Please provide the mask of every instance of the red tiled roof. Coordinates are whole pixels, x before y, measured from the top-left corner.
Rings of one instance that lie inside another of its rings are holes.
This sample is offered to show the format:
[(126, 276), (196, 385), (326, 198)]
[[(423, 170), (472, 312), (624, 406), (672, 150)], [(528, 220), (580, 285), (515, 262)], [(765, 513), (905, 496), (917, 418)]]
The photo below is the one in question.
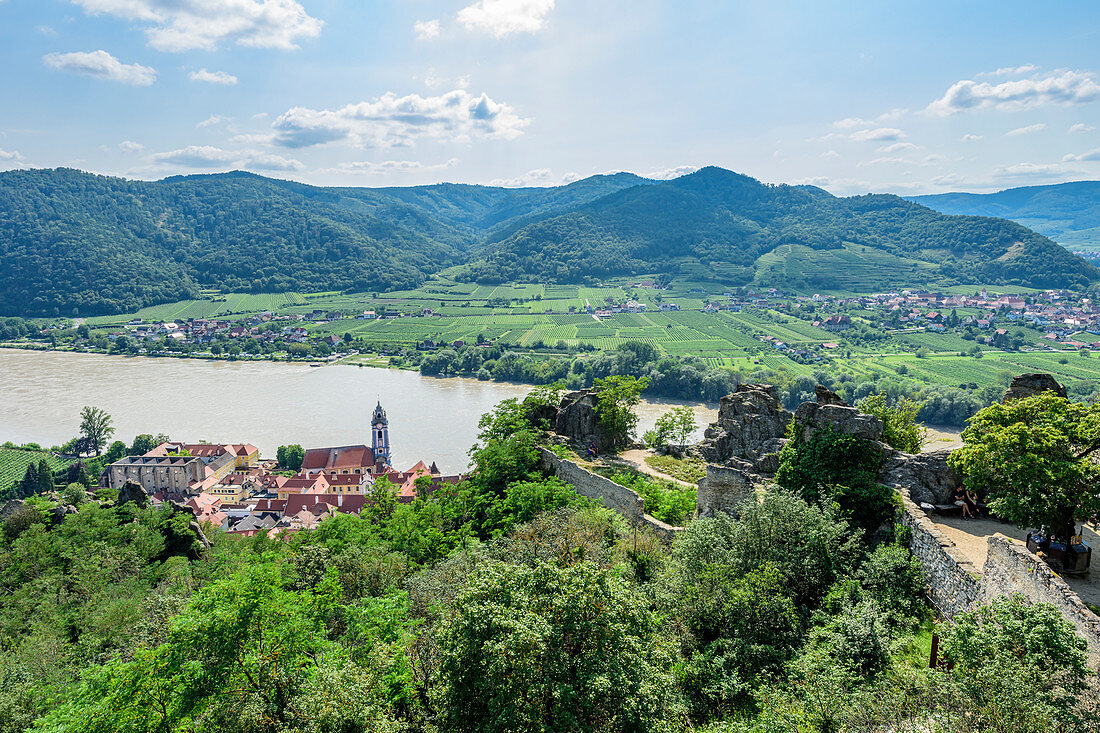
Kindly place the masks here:
[(376, 463), (372, 449), (365, 445), (339, 447), (310, 449), (305, 452), (302, 466), (303, 470), (333, 470), (372, 466)]
[(287, 499), (284, 511), (284, 516), (291, 516), (299, 514), (304, 509), (316, 514), (327, 510), (329, 506), (336, 511), (344, 513), (359, 514), (367, 502), (367, 497), (356, 495), (292, 495)]

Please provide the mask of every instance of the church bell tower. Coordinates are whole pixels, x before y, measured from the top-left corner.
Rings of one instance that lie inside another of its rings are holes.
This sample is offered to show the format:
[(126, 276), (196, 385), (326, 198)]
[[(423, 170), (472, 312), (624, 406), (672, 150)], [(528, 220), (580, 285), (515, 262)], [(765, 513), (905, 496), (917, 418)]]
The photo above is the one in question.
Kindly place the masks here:
[(376, 461), (381, 461), (386, 465), (390, 465), (390, 443), (388, 429), (388, 422), (385, 411), (379, 402), (373, 412), (372, 423), (372, 448)]

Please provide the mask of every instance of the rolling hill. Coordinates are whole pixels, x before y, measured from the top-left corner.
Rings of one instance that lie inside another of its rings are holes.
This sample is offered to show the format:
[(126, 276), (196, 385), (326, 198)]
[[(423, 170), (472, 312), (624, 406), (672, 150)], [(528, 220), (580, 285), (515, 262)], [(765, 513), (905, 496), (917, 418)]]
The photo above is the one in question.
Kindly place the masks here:
[(1000, 217), (1013, 220), (1042, 234), (1072, 250), (1100, 250), (1100, 181), (1081, 181), (1060, 184), (1014, 188), (986, 194), (950, 193), (909, 197), (913, 201), (947, 214), (959, 214)]
[(939, 282), (1010, 283), (1042, 287), (1084, 285), (1100, 276), (1096, 269), (1039, 234), (1006, 220), (945, 215), (895, 196), (836, 197), (814, 187), (771, 186), (723, 169), (708, 168), (671, 181), (652, 181), (626, 173), (596, 176), (559, 187), (519, 189), (457, 184), (394, 188), (317, 187), (240, 172), (168, 178), (152, 182), (106, 177), (69, 169), (11, 171), (0, 175), (0, 315), (93, 315), (123, 312), (193, 297), (204, 287), (239, 292), (381, 291), (415, 286), (435, 272), (459, 265), (462, 278), (485, 282), (536, 280), (570, 282), (656, 272), (741, 284), (751, 283), (810, 288), (872, 289)]

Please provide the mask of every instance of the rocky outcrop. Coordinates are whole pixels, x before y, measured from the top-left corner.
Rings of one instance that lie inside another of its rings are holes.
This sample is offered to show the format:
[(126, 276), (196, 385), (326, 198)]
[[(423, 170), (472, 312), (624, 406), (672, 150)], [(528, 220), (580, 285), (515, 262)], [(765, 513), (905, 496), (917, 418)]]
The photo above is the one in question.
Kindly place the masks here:
[(149, 493), (138, 483), (128, 479), (120, 488), (118, 494), (115, 504), (120, 507), (125, 504), (132, 502), (142, 507), (146, 506), (149, 501)]
[(894, 451), (887, 456), (879, 480), (882, 484), (907, 490), (912, 501), (921, 504), (942, 505), (951, 503), (953, 493), (961, 484), (961, 479), (947, 463), (948, 449), (913, 455)]
[(1020, 375), (1014, 378), (1003, 396), (1002, 403), (1007, 403), (1011, 400), (1032, 397), (1046, 391), (1051, 391), (1063, 398), (1067, 398), (1067, 392), (1065, 387), (1054, 379), (1052, 375), (1043, 373), (1031, 373)]
[(861, 413), (857, 408), (831, 402), (806, 402), (798, 407), (794, 416), (797, 425), (802, 429), (802, 439), (808, 439), (819, 429), (830, 429), (876, 442), (882, 441), (883, 425), (879, 418)]
[(600, 425), (596, 411), (597, 391), (586, 389), (564, 395), (552, 423), (554, 432), (582, 445), (594, 444), (602, 451), (610, 449), (612, 441)]
[(777, 390), (772, 384), (739, 385), (735, 392), (721, 399), (717, 421), (707, 428), (700, 450), (707, 462), (724, 464), (733, 459), (747, 460), (757, 472), (772, 473), (778, 468), (776, 456), (793, 415), (781, 406)]
[(736, 517), (742, 504), (755, 494), (754, 480), (756, 478), (752, 473), (739, 468), (707, 464), (705, 477), (699, 482), (697, 492), (697, 515), (712, 518), (717, 512), (723, 512)]
[(822, 385), (815, 385), (815, 394), (817, 403), (821, 405), (835, 405), (844, 407), (848, 407), (847, 403), (834, 392)]

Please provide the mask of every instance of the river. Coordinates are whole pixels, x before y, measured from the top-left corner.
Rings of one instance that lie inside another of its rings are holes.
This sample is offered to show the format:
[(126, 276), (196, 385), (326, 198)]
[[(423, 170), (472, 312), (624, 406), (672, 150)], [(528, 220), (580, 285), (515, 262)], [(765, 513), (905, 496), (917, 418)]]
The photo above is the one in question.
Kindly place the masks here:
[[(80, 409), (86, 405), (98, 406), (112, 415), (117, 438), (129, 443), (137, 433), (165, 433), (178, 441), (249, 442), (260, 448), (261, 455), (273, 457), (279, 444), (300, 444), (308, 448), (370, 442), (370, 418), (376, 402), (380, 400), (388, 414), (394, 466), (403, 470), (418, 460), (435, 461), (444, 472), (460, 472), (468, 465), (467, 451), (476, 438), (478, 417), (504, 398), (525, 396), (530, 386), (454, 378), (430, 378), (404, 370), (334, 365), (317, 368), (300, 363), (256, 362), (108, 356), (62, 352), (0, 349), (0, 442), (58, 445), (77, 435)], [(672, 402), (647, 400), (639, 407), (640, 431), (648, 429)], [(699, 437), (704, 426), (717, 418), (715, 405), (694, 404)]]

